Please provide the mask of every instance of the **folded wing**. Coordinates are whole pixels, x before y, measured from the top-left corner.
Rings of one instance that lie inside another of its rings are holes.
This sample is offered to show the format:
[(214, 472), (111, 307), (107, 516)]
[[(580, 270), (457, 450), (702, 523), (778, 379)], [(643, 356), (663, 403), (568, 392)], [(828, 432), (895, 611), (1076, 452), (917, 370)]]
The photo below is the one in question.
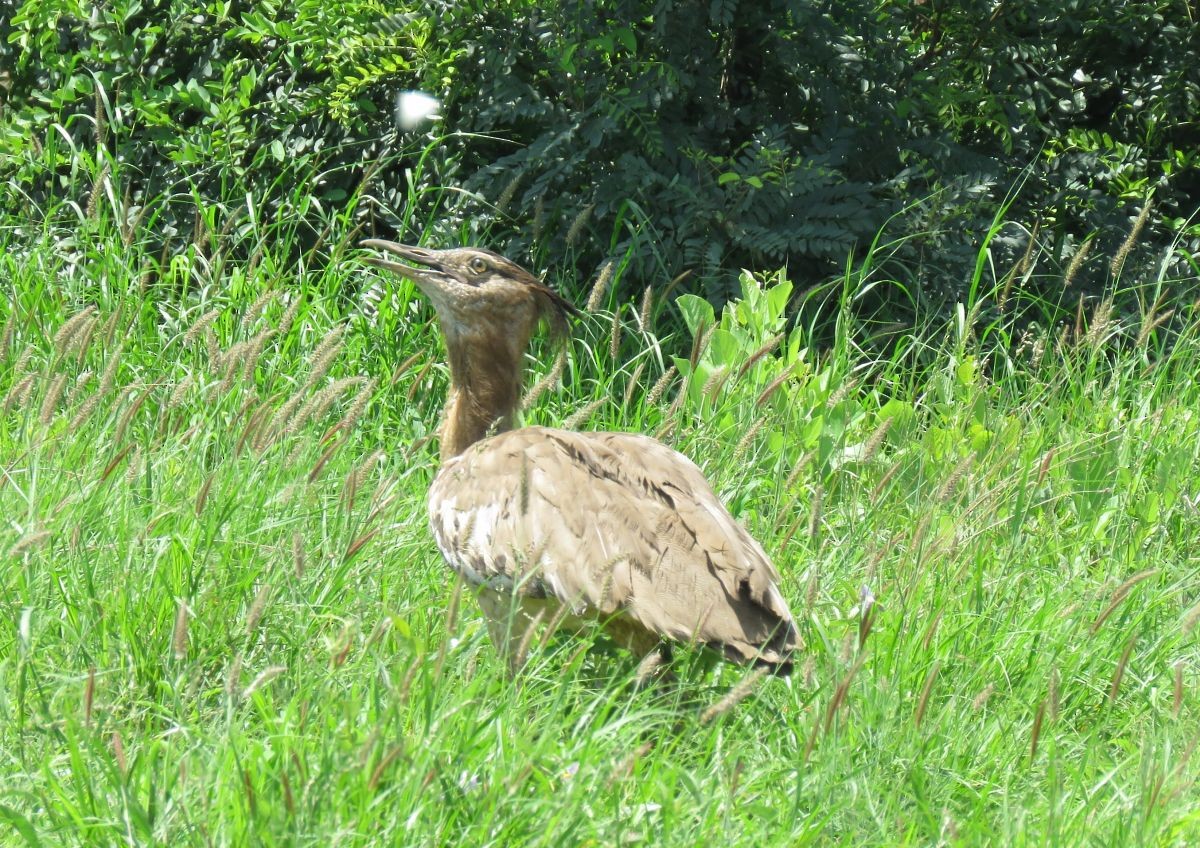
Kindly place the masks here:
[(584, 433), (534, 427), (507, 432), (478, 443), (443, 465), (429, 493), (431, 527), (448, 564), (472, 583), (534, 599), (551, 599), (570, 606), (573, 615), (606, 620), (619, 617), (623, 623), (673, 641), (704, 643), (736, 661), (765, 663), (786, 670), (798, 640), (792, 617), (778, 586), (779, 577), (764, 551), (719, 502), (697, 467), (683, 455), (648, 437), (619, 433)]

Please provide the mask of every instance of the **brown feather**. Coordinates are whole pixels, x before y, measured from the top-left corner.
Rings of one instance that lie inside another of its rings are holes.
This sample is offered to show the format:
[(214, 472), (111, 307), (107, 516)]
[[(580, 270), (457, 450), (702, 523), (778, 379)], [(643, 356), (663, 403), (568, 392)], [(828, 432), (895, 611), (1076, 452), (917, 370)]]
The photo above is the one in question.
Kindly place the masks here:
[(597, 619), (619, 643), (640, 654), (653, 650), (662, 640), (705, 645), (738, 662), (754, 662), (786, 674), (800, 641), (790, 611), (778, 587), (779, 575), (758, 543), (732, 518), (692, 461), (658, 441), (632, 433), (583, 433), (538, 427), (514, 429), (519, 405), (523, 359), (531, 334), (543, 319), (555, 335), (563, 335), (576, 308), (521, 267), (490, 251), (464, 247), (438, 251), (375, 240), (364, 243), (402, 258), (408, 265), (374, 258), (371, 263), (411, 278), (434, 304), (446, 341), (451, 374), (451, 390), (441, 431), (442, 466), (430, 489), (428, 504), (432, 531), (448, 564), (476, 588), (491, 633), (514, 670), (521, 662), (532, 631), (542, 620), (572, 626)]

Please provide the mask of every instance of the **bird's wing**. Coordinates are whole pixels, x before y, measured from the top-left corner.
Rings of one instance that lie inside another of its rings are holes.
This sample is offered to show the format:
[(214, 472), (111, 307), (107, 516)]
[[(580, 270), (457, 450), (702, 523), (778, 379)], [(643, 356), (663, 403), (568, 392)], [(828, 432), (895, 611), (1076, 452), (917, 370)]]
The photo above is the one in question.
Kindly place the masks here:
[(790, 612), (777, 584), (779, 577), (762, 548), (728, 513), (695, 465), (681, 454), (648, 437), (617, 433), (584, 433), (533, 427), (507, 432), (476, 444), (442, 466), (429, 493), (431, 527), (447, 563), (471, 582), (568, 603), (577, 615), (599, 617), (620, 615), (651, 632), (673, 640), (709, 644), (734, 659), (786, 663), (798, 640)]

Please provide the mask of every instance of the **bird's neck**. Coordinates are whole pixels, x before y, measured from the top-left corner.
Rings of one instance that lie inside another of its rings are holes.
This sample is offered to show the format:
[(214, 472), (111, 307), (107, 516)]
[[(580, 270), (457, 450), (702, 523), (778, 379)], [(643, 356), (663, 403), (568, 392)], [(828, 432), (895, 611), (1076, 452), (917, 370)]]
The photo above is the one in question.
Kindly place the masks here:
[(451, 380), (450, 394), (440, 434), (440, 453), (443, 461), (460, 454), (477, 441), (513, 428), (519, 412), (522, 380), (522, 345), (518, 349), (511, 338), (495, 344), (448, 345)]

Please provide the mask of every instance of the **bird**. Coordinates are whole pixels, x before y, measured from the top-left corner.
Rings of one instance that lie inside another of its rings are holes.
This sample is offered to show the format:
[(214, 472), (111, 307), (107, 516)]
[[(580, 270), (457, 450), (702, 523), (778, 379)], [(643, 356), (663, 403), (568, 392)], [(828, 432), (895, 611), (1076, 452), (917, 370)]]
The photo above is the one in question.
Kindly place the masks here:
[(428, 248), (369, 238), (360, 245), (375, 252), (365, 262), (408, 279), (431, 302), (448, 351), (450, 389), (439, 431), (440, 465), (428, 491), (429, 526), (445, 562), (475, 590), (491, 637), (513, 676), (521, 670), (532, 633), (541, 622), (555, 628), (581, 629), (594, 619), (615, 643), (654, 665), (668, 658), (673, 644), (699, 645), (734, 663), (761, 667), (779, 676), (790, 672), (800, 639), (776, 570), (763, 548), (729, 513), (694, 462), (661, 442), (638, 433), (577, 431), (540, 426), (518, 426), (524, 359), (531, 338), (543, 322), (561, 338), (578, 309), (523, 267), (492, 251), (477, 247)]

